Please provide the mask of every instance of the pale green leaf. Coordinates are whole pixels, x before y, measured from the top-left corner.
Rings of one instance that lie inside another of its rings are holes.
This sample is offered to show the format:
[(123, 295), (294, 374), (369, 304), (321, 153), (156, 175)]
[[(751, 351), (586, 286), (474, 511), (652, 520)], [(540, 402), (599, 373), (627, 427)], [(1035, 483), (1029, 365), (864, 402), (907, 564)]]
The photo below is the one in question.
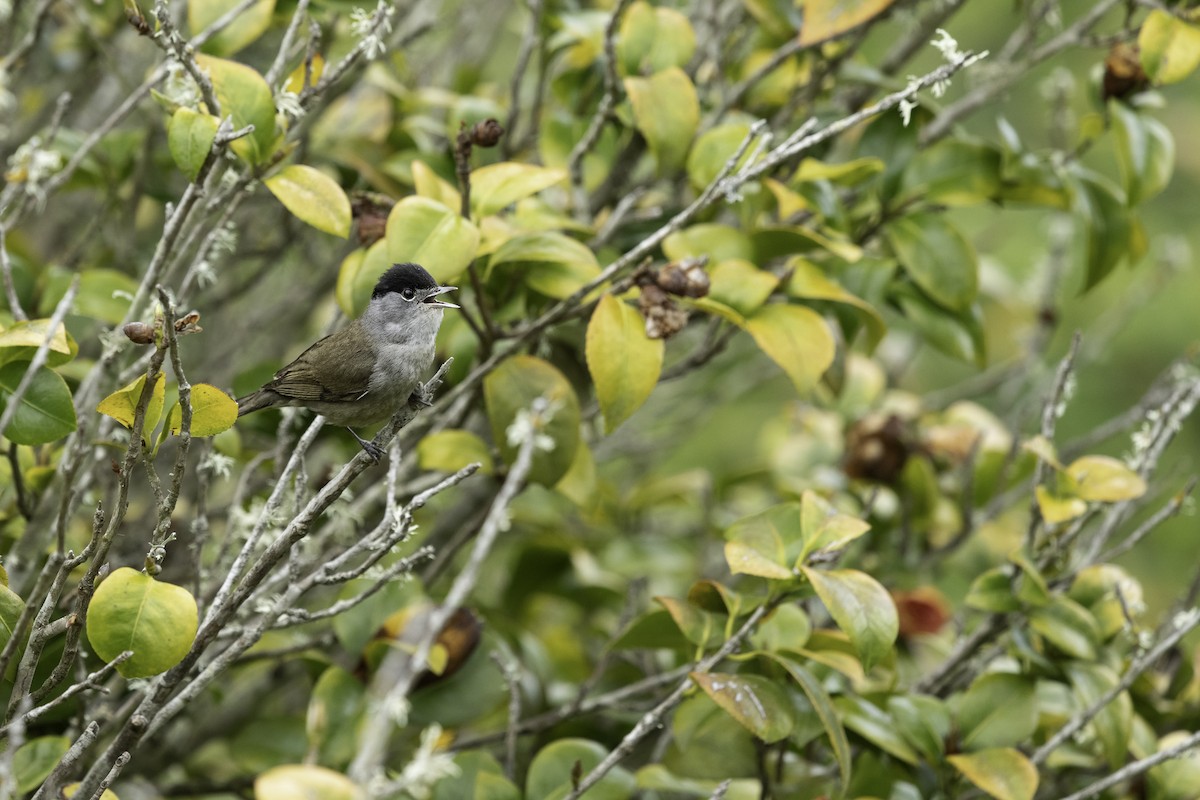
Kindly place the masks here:
[(1187, 22), (1164, 9), (1152, 9), (1142, 25), (1138, 37), (1139, 52), (1142, 65), (1148, 77), (1155, 83), (1168, 84), (1183, 80), (1200, 65), (1200, 26)]
[(953, 311), (964, 311), (971, 305), (978, 291), (978, 265), (975, 251), (961, 233), (940, 214), (926, 212), (909, 215), (889, 223), (885, 229), (887, 239), (906, 272), (923, 291), (940, 304)]
[(1168, 129), (1155, 119), (1131, 109), (1125, 104), (1116, 100), (1111, 100), (1108, 107), (1112, 119), (1118, 163), (1128, 203), (1133, 207), (1159, 194), (1169, 183), (1175, 160), (1174, 140)]
[(794, 305), (770, 304), (758, 310), (746, 323), (746, 328), (762, 351), (786, 372), (798, 392), (804, 394), (814, 388), (821, 377), (834, 361), (835, 344), (828, 326), (820, 315), (808, 308)]
[(309, 764), (291, 764), (272, 767), (256, 777), (254, 783), (254, 800), (362, 800), (367, 796), (353, 781), (341, 774), (325, 767)]
[(972, 753), (948, 756), (948, 761), (973, 784), (997, 800), (1033, 800), (1039, 782), (1037, 768), (1017, 749), (1006, 747), (987, 749)]
[(767, 678), (755, 675), (692, 672), (690, 677), (714, 702), (759, 739), (768, 744), (784, 738), (790, 733), (795, 724), (790, 703), (782, 688)]
[(1071, 478), (1075, 495), (1083, 500), (1098, 502), (1116, 502), (1135, 499), (1145, 494), (1147, 487), (1145, 481), (1122, 461), (1108, 456), (1091, 455), (1079, 458), (1066, 467), (1066, 474)]
[(199, 53), (196, 57), (198, 65), (209, 73), (217, 100), (221, 104), (220, 117), (231, 117), (234, 131), (253, 124), (254, 132), (233, 142), (229, 145), (237, 155), (252, 164), (261, 164), (271, 156), (275, 140), (275, 108), (273, 94), (262, 75), (250, 67), (240, 63), (205, 55)]
[[(257, 0), (251, 6), (235, 17), (233, 22), (207, 40), (204, 46), (204, 51), (224, 56), (233, 55), (259, 38), (270, 26), (275, 7), (275, 0)], [(193, 36), (203, 31), (220, 18), (240, 4), (240, 0), (191, 0), (188, 4), (188, 22)]]
[(296, 164), (288, 166), (263, 181), (268, 190), (296, 217), (319, 230), (345, 239), (349, 236), (352, 218), (350, 202), (342, 187), (326, 174), (309, 166)]
[[(213, 436), (232, 428), (238, 417), (237, 402), (217, 387), (202, 383), (192, 385), (190, 399), (193, 414), (189, 433), (193, 437)], [(172, 435), (178, 435), (182, 429), (182, 410), (179, 404), (175, 404), (169, 416), (169, 430)]]
[(664, 344), (661, 339), (648, 339), (641, 315), (632, 307), (610, 294), (605, 294), (598, 303), (588, 325), (585, 350), (588, 368), (595, 386), (597, 399), (604, 417), (606, 432), (611, 433), (646, 401), (657, 384), (663, 365)]
[(212, 115), (198, 112), (186, 107), (181, 107), (173, 113), (168, 123), (168, 147), (172, 157), (176, 164), (188, 178), (194, 180), (203, 164), (208, 157), (220, 122)]
[(836, 37), (868, 21), (890, 7), (895, 0), (797, 0), (798, 5), (802, 6), (804, 14), (803, 23), (800, 29), (799, 44), (805, 46), (816, 44)]
[(479, 230), (473, 224), (442, 204), (429, 198), (410, 196), (397, 203), (389, 214), (387, 225), (388, 256), (393, 263), (409, 262), (421, 264), (442, 285), (448, 284), (460, 276), (475, 256), (480, 237)]
[(481, 216), (494, 214), (506, 207), (565, 180), (567, 171), (514, 162), (502, 162), (481, 167), (471, 172), (471, 203), (474, 215)]
[(488, 446), (478, 435), (466, 430), (452, 429), (431, 433), (422, 438), (417, 447), (418, 461), (422, 470), (449, 472), (456, 472), (474, 462), (481, 463), (480, 471), (486, 474), (492, 473), (494, 467)]
[(112, 573), (99, 584), (89, 606), (86, 622), (88, 640), (96, 654), (105, 661), (110, 661), (127, 649), (134, 654), (116, 668), (126, 678), (147, 677), (166, 671), (180, 661), (190, 649), (198, 627), (197, 605), (194, 597), (185, 588), (160, 581), (128, 567), (122, 567)]
[(683, 166), (699, 123), (700, 109), (696, 90), (687, 74), (677, 67), (672, 67), (646, 78), (630, 77), (625, 79), (625, 87), (633, 109), (635, 124), (646, 140), (657, 161), (659, 175), (671, 174)]
[(528, 412), (536, 398), (545, 397), (554, 410), (550, 419), (541, 432), (553, 445), (550, 449), (536, 449), (529, 475), (529, 481), (552, 486), (565, 474), (572, 464), (580, 439), (580, 410), (578, 400), (570, 383), (560, 371), (548, 362), (531, 356), (519, 355), (508, 359), (484, 379), (484, 396), (494, 442), (505, 462), (511, 465), (515, 459), (521, 442), (509, 442), (508, 431), (518, 414)]

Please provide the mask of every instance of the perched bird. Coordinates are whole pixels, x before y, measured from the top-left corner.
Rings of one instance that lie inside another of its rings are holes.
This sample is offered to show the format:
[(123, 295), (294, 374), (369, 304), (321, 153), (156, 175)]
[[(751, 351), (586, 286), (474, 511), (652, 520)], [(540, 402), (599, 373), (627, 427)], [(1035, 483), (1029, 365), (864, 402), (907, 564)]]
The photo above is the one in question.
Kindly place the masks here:
[(352, 426), (366, 426), (386, 420), (406, 404), (433, 360), (436, 335), (443, 318), (443, 309), (460, 307), (437, 298), (457, 287), (439, 285), (420, 264), (395, 264), (379, 278), (365, 312), (343, 328), (313, 344), (257, 391), (238, 399), (238, 417), (266, 408), (304, 407), (324, 416), (330, 423), (346, 427), (370, 456), (377, 460), (383, 455), (378, 447), (357, 435)]

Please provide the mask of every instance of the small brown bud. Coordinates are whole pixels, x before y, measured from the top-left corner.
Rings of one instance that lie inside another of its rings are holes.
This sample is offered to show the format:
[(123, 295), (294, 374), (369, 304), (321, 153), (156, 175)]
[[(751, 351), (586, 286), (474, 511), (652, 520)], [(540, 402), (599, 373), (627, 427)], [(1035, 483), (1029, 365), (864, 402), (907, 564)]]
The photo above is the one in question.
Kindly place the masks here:
[(708, 258), (697, 259), (688, 259), (666, 265), (659, 270), (656, 277), (656, 284), (671, 294), (695, 298), (707, 296), (710, 286), (710, 280), (704, 269)]
[(494, 147), (499, 141), (505, 131), (496, 119), (490, 118), (476, 124), (471, 128), (470, 137), (472, 143), (477, 146), (487, 148)]
[(153, 344), (155, 340), (155, 326), (153, 325), (141, 322), (133, 322), (125, 325), (122, 330), (128, 339), (136, 344), (143, 345)]

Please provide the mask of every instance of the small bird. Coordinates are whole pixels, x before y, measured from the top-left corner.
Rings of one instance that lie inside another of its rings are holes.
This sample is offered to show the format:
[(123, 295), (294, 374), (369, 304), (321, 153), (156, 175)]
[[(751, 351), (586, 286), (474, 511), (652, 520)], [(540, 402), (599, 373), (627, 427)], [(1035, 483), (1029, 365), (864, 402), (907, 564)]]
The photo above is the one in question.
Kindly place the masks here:
[(458, 287), (438, 285), (431, 275), (417, 263), (394, 264), (379, 278), (364, 314), (336, 332), (317, 341), (255, 392), (238, 399), (238, 417), (266, 408), (303, 407), (322, 415), (333, 424), (346, 427), (371, 458), (378, 460), (382, 455), (380, 448), (359, 436), (351, 426), (366, 426), (388, 419), (407, 402), (433, 361), (436, 335), (443, 318), (443, 309), (460, 307), (437, 298)]

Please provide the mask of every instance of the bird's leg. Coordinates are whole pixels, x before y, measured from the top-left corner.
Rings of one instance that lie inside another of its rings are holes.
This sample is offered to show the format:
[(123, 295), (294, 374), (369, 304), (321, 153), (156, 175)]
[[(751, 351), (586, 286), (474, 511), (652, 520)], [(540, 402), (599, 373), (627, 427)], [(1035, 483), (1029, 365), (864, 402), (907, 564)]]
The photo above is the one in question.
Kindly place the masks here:
[(361, 446), (368, 456), (376, 463), (380, 461), (384, 453), (383, 449), (373, 443), (373, 442), (365, 440), (361, 437), (352, 429), (348, 427), (346, 428)]

